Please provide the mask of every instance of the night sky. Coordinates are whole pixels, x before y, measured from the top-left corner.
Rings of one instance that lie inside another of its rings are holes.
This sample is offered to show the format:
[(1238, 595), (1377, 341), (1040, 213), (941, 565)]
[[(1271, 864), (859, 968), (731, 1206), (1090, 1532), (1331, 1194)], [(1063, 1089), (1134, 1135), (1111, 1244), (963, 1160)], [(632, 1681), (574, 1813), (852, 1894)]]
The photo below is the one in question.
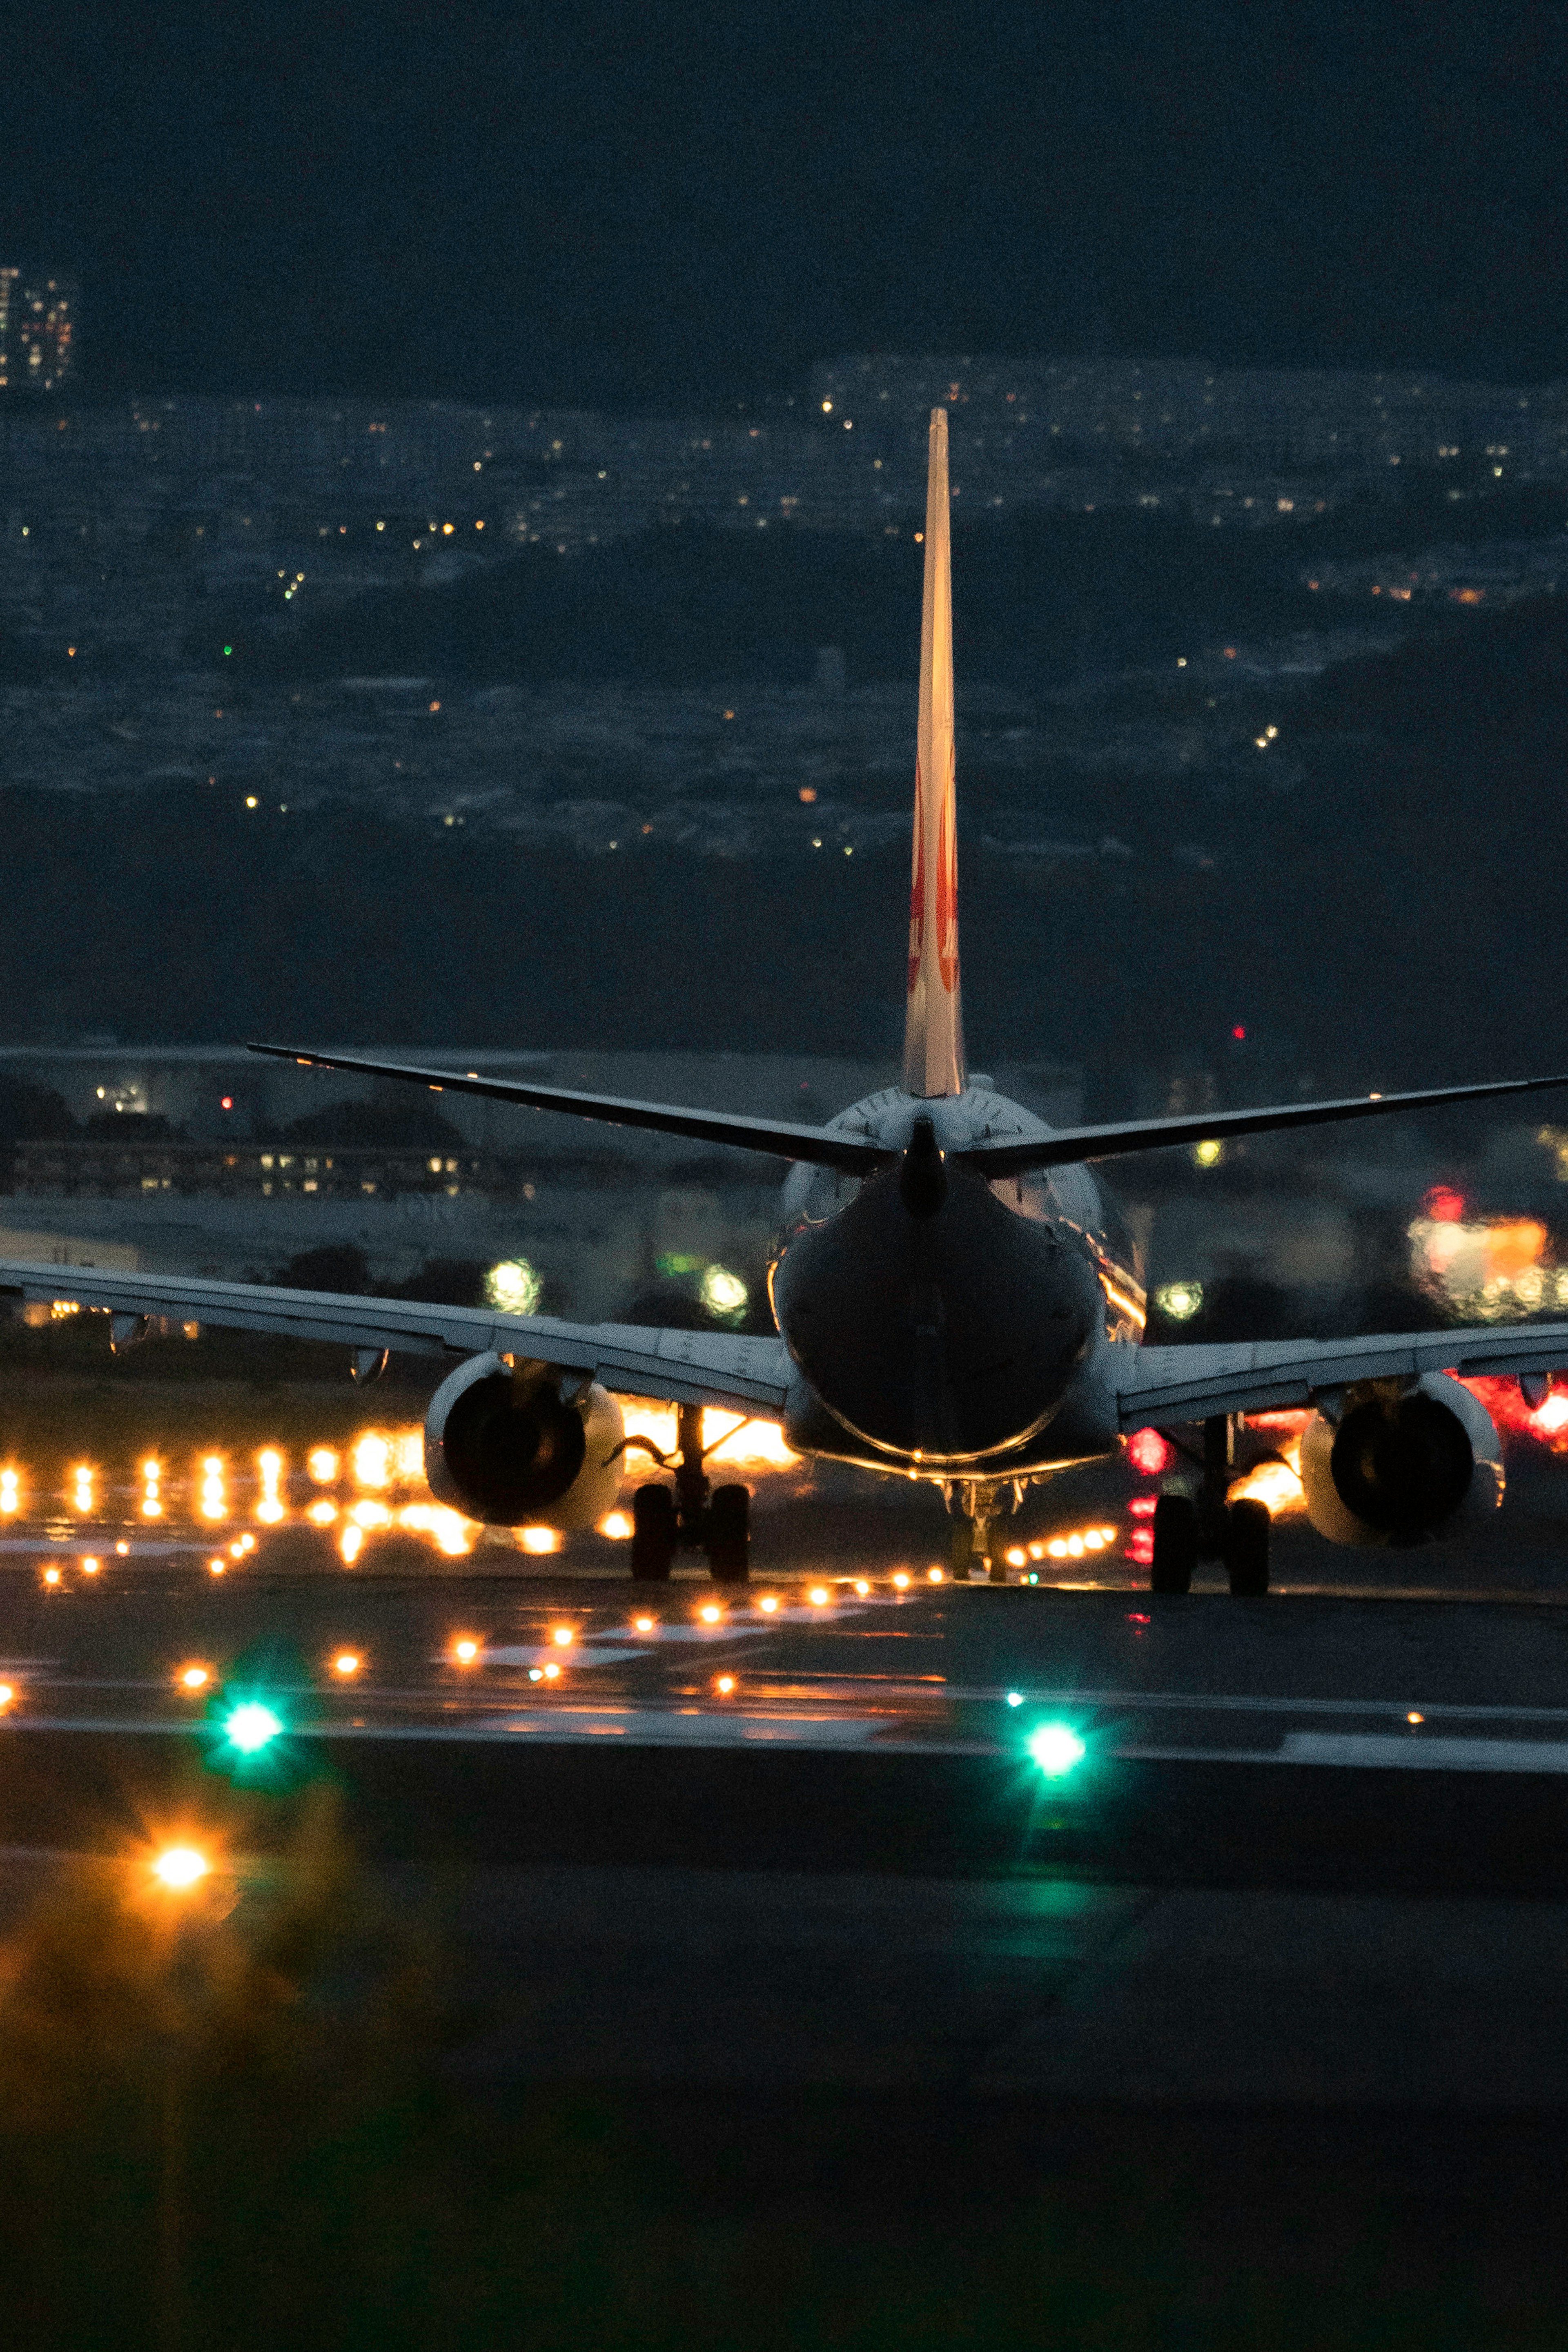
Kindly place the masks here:
[(1419, 365), (1528, 381), (1568, 373), (1568, 13), (1555, 6), (1428, 0), (1330, 5), (1124, 0), (1122, 6), (967, 0), (962, 7), (589, 0), (548, 9), (495, 5), (160, 7), (31, 0), (9, 22), (0, 87), (0, 245), (82, 278), (84, 391), (344, 392), (680, 407), (789, 388), (814, 358), (848, 348), (1202, 352), (1224, 362)]

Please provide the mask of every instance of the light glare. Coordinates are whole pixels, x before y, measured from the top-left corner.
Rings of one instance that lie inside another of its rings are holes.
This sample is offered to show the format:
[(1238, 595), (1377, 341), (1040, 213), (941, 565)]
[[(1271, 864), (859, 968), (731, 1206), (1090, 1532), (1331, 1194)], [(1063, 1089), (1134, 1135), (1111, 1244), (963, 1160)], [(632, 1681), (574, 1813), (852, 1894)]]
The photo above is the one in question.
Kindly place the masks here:
[(1028, 1745), (1032, 1759), (1047, 1778), (1061, 1777), (1082, 1761), (1086, 1751), (1083, 1742), (1069, 1725), (1059, 1723), (1041, 1725), (1030, 1737)]

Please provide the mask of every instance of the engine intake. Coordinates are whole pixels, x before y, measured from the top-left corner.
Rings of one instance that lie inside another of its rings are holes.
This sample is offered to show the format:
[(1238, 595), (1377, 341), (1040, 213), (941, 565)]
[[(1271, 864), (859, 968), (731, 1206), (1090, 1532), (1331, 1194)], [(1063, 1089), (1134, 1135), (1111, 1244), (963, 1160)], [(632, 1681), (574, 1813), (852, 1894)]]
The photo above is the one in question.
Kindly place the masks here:
[(1352, 1391), (1337, 1424), (1316, 1413), (1301, 1440), (1301, 1473), (1308, 1514), (1316, 1530), (1335, 1542), (1358, 1546), (1403, 1546), (1430, 1540), (1456, 1532), (1462, 1519), (1495, 1509), (1502, 1500), (1503, 1475), (1497, 1431), (1484, 1409), (1463, 1385), (1448, 1374), (1434, 1374), (1404, 1394), (1382, 1393), (1371, 1388)]
[(451, 1374), (432, 1397), (423, 1432), (426, 1477), (437, 1499), (484, 1523), (496, 1526), (548, 1525), (562, 1529), (590, 1525), (612, 1506), (620, 1487), (622, 1415), (615, 1400), (595, 1383), (578, 1395), (561, 1393), (573, 1376), (543, 1363), (524, 1362), (514, 1370), (497, 1354), (473, 1358)]

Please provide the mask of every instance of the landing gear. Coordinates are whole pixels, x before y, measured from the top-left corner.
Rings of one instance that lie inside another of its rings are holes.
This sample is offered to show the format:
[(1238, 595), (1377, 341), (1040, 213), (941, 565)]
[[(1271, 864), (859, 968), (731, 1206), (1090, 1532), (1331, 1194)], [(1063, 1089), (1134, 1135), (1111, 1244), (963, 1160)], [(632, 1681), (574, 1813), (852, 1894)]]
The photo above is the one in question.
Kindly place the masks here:
[(1194, 1571), (1200, 1559), (1223, 1561), (1233, 1597), (1262, 1597), (1269, 1591), (1270, 1514), (1262, 1503), (1246, 1498), (1230, 1504), (1225, 1499), (1234, 1463), (1234, 1424), (1228, 1416), (1213, 1416), (1204, 1423), (1204, 1482), (1197, 1502), (1183, 1495), (1162, 1496), (1155, 1506), (1150, 1588), (1156, 1594), (1189, 1593)]
[(1028, 1481), (972, 1481), (945, 1489), (948, 1510), (955, 1515), (950, 1556), (952, 1576), (958, 1581), (967, 1581), (975, 1569), (982, 1568), (993, 1584), (1005, 1584), (1009, 1580), (1005, 1559), (995, 1540), (996, 1520), (1005, 1513), (1017, 1510)]
[(703, 1542), (716, 1581), (743, 1585), (749, 1578), (749, 1493), (743, 1485), (724, 1485), (714, 1491), (706, 1510)]
[(1151, 1589), (1155, 1593), (1182, 1595), (1188, 1594), (1199, 1555), (1197, 1507), (1186, 1495), (1168, 1495), (1159, 1497), (1155, 1509)]
[(666, 1487), (648, 1483), (635, 1490), (632, 1506), (633, 1530), (631, 1549), (631, 1573), (635, 1580), (669, 1580), (679, 1538), (674, 1497)]
[(1270, 1516), (1265, 1505), (1257, 1500), (1242, 1499), (1228, 1506), (1221, 1554), (1228, 1572), (1230, 1592), (1237, 1597), (1263, 1597), (1269, 1591), (1269, 1551)]
[(711, 1491), (704, 1465), (700, 1407), (682, 1404), (677, 1407), (677, 1450), (672, 1457), (662, 1454), (643, 1438), (624, 1442), (651, 1451), (663, 1466), (674, 1466), (674, 1491), (663, 1485), (646, 1484), (635, 1490), (632, 1506), (632, 1574), (638, 1580), (668, 1581), (681, 1545), (706, 1552), (715, 1581), (744, 1586), (749, 1575), (749, 1493), (742, 1485), (726, 1485)]

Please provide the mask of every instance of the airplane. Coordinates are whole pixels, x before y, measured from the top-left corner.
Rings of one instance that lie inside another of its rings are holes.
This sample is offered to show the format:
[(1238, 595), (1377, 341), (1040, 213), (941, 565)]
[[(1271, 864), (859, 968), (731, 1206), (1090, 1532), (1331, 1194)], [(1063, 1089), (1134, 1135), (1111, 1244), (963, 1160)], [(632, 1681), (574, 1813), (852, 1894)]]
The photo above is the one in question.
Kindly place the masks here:
[(627, 1454), (649, 1442), (625, 1436), (620, 1397), (660, 1398), (678, 1409), (672, 1484), (644, 1479), (633, 1496), (631, 1570), (637, 1580), (667, 1580), (681, 1546), (705, 1551), (716, 1580), (739, 1585), (749, 1573), (749, 1496), (741, 1485), (709, 1486), (701, 1435), (705, 1406), (778, 1418), (797, 1454), (940, 1486), (955, 1519), (954, 1570), (1007, 1580), (994, 1530), (1030, 1486), (1073, 1465), (1113, 1455), (1137, 1429), (1200, 1426), (1198, 1493), (1163, 1493), (1154, 1513), (1152, 1590), (1186, 1594), (1200, 1559), (1219, 1559), (1237, 1596), (1268, 1591), (1270, 1514), (1260, 1501), (1228, 1498), (1239, 1429), (1249, 1413), (1308, 1408), (1301, 1468), (1310, 1521), (1342, 1545), (1401, 1545), (1448, 1536), (1501, 1504), (1504, 1476), (1496, 1427), (1458, 1373), (1513, 1375), (1532, 1405), (1568, 1359), (1568, 1323), (1311, 1340), (1146, 1347), (1140, 1273), (1087, 1164), (1140, 1151), (1416, 1111), (1568, 1085), (1560, 1075), (1056, 1129), (967, 1073), (959, 979), (947, 411), (935, 409), (930, 427), (903, 1080), (812, 1126), (596, 1095), (264, 1042), (256, 1053), (768, 1154), (790, 1164), (768, 1281), (774, 1335), (671, 1330), (141, 1274), (0, 1261), (0, 1297), (108, 1309), (116, 1351), (163, 1317), (345, 1345), (358, 1378), (373, 1378), (394, 1350), (450, 1366), (430, 1400), (423, 1439), (427, 1477), (436, 1498), (490, 1526), (590, 1527), (616, 1501)]

